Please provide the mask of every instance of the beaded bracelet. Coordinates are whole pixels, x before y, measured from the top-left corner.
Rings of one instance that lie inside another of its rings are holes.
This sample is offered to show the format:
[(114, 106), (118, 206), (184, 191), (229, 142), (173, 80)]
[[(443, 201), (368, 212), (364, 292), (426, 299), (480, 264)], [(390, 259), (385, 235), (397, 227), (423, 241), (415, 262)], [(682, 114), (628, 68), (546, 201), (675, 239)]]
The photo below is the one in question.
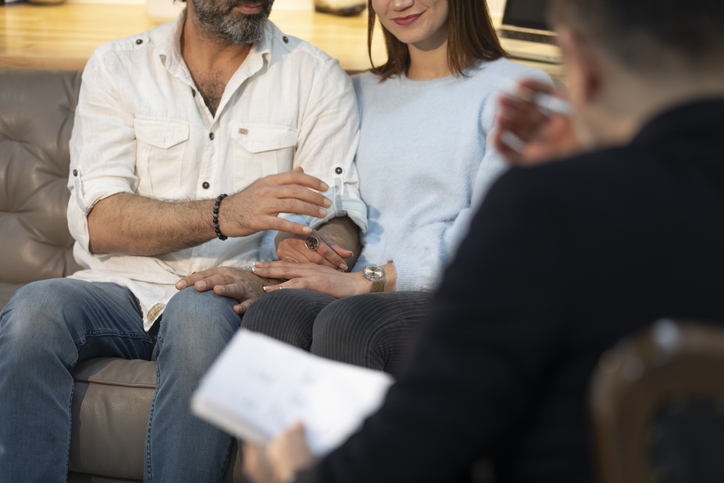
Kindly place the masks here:
[(229, 238), (221, 233), (218, 221), (218, 215), (221, 201), (228, 195), (226, 194), (222, 194), (217, 197), (214, 208), (213, 215), (213, 224), (217, 237), (223, 241)]

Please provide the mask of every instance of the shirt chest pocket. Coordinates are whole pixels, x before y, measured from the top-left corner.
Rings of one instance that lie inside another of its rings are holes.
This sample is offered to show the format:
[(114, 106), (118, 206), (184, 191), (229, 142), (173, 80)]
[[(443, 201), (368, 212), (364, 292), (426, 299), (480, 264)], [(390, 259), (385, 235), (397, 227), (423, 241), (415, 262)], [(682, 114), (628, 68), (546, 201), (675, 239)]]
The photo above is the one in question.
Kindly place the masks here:
[(231, 132), (235, 190), (239, 191), (245, 188), (258, 178), (292, 170), (297, 141), (297, 130), (287, 126), (280, 125), (245, 123), (233, 124)]
[(188, 122), (172, 119), (148, 118), (137, 117), (133, 120), (137, 143), (136, 173), (138, 177), (138, 193), (144, 196), (159, 197), (171, 195), (180, 189), (184, 173), (188, 171), (185, 162), (184, 155), (187, 147), (189, 135), (189, 126)]

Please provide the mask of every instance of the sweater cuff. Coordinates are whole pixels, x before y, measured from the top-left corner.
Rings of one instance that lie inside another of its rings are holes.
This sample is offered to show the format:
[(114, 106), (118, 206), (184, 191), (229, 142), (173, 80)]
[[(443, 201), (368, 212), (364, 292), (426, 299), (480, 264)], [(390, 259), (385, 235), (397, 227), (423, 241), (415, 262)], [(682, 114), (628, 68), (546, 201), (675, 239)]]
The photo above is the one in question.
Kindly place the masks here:
[(396, 291), (430, 291), (435, 289), (439, 283), (440, 276), (438, 267), (434, 267), (423, 263), (419, 260), (404, 254), (402, 255), (395, 255), (393, 262), (396, 273)]

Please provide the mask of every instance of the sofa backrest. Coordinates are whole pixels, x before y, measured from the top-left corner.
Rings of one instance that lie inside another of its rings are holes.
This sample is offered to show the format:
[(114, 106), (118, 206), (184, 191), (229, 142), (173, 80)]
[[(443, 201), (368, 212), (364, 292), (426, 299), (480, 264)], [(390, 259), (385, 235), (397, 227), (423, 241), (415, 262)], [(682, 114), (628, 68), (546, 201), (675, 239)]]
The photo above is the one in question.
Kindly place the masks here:
[(0, 282), (5, 288), (37, 280), (66, 276), (80, 269), (72, 257), (73, 240), (67, 227), (66, 210), (69, 194), (67, 187), (69, 164), (69, 144), (81, 80), (81, 71), (72, 71), (0, 67)]

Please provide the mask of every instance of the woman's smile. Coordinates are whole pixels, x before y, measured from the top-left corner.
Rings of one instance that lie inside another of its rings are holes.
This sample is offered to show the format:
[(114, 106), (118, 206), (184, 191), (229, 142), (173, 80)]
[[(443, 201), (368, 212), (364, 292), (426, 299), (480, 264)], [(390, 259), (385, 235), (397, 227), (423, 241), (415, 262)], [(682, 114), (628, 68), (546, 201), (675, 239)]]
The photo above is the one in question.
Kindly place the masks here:
[(411, 24), (417, 20), (422, 14), (422, 13), (418, 14), (410, 15), (403, 17), (398, 17), (393, 19), (394, 22), (398, 25), (402, 26), (406, 26)]

